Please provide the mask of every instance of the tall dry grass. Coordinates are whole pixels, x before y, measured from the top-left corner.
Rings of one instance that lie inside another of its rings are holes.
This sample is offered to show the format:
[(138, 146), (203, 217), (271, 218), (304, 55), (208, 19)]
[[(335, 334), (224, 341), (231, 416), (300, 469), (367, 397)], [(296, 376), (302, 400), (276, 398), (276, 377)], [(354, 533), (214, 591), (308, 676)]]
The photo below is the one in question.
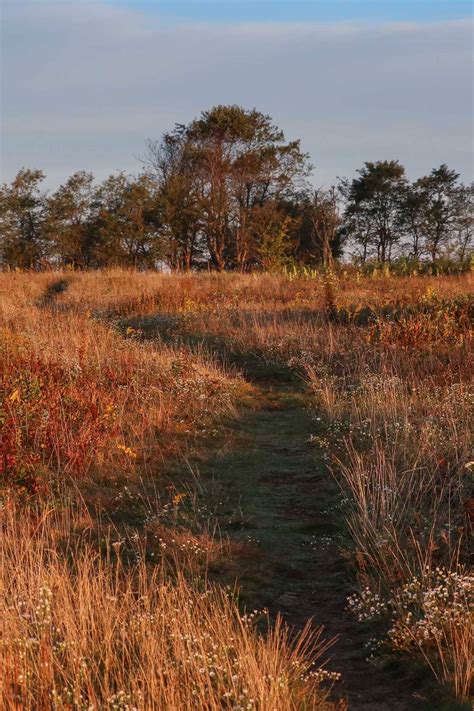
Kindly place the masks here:
[(99, 477), (113, 479), (138, 473), (143, 476), (159, 474), (164, 456), (178, 452), (184, 435), (203, 428), (218, 415), (232, 411), (233, 392), (238, 382), (209, 358), (203, 359), (182, 348), (139, 342), (130, 332), (125, 339), (108, 323), (94, 317), (79, 294), (77, 308), (68, 308), (64, 304), (43, 302), (42, 297), (51, 281), (51, 275), (0, 274), (1, 289), (0, 324), (0, 387), (3, 413), (1, 463), (4, 476), (28, 489), (47, 489), (53, 479)]
[[(162, 490), (160, 479), (167, 458), (186, 456), (189, 443), (217, 425), (218, 417), (233, 412), (235, 395), (242, 383), (207, 353), (198, 354), (183, 345), (143, 340), (133, 326), (122, 328), (122, 317), (162, 310), (162, 298), (172, 313), (186, 311), (186, 282), (156, 275), (115, 272), (100, 274), (0, 274), (0, 397), (2, 418), (0, 516), (0, 705), (6, 709), (210, 709), (330, 709), (320, 683), (325, 673), (313, 665), (323, 649), (318, 633), (305, 631), (296, 642), (279, 622), (264, 634), (257, 630), (253, 614), (243, 614), (234, 596), (207, 581), (208, 564), (227, 563), (232, 553), (228, 543), (212, 536), (212, 529), (193, 520), (193, 490)], [(102, 519), (92, 518), (84, 506), (64, 504), (64, 495), (85, 490), (90, 510), (95, 503), (102, 511)], [(158, 500), (150, 506), (148, 481), (157, 492)], [(141, 524), (125, 524), (137, 508)], [(119, 517), (118, 529), (107, 521)]]
[(319, 686), (322, 672), (314, 668), (314, 661), (323, 649), (317, 633), (303, 632), (296, 645), (290, 643), (287, 631), (279, 622), (264, 635), (257, 632), (254, 615), (240, 614), (234, 598), (225, 590), (188, 577), (177, 560), (173, 567), (147, 566), (143, 557), (132, 567), (121, 562), (121, 546), (105, 541), (101, 555), (90, 532), (94, 522), (76, 508), (38, 507), (34, 516), (25, 517), (25, 511), (11, 503), (0, 509), (0, 706), (6, 710), (86, 709), (127, 711), (162, 709), (196, 710), (247, 709), (287, 711), (291, 709), (330, 709)]
[[(323, 279), (287, 279), (269, 275), (178, 277), (179, 290), (166, 296), (167, 276), (156, 279), (154, 292), (140, 297), (151, 315), (157, 311), (175, 315), (175, 336), (198, 334), (210, 345), (265, 360), (269, 367), (290, 366), (305, 377), (314, 396), (315, 426), (314, 443), (334, 473), (349, 504), (346, 513), (363, 594), (354, 607), (365, 620), (370, 609), (386, 620), (387, 644), (422, 656), (440, 681), (450, 683), (459, 697), (468, 695), (472, 680), (472, 578), (466, 568), (471, 521), (467, 512), (472, 510), (471, 473), (472, 447), (472, 276), (361, 279), (353, 283), (341, 277), (336, 285), (336, 311), (328, 321)], [(138, 305), (131, 300), (121, 305), (122, 313), (133, 313)], [(153, 319), (144, 323), (145, 329), (153, 325)]]
[[(113, 270), (101, 273), (69, 274), (0, 274), (0, 296), (3, 480), (32, 496), (67, 478), (105, 481), (109, 489), (142, 476), (158, 477), (165, 457), (182, 452), (190, 438), (214, 423), (217, 415), (231, 411), (241, 382), (220, 364), (232, 352), (263, 360), (269, 368), (289, 367), (305, 378), (313, 398), (315, 451), (332, 470), (341, 488), (361, 593), (352, 600), (352, 608), (362, 620), (375, 617), (385, 632), (385, 644), (424, 658), (438, 680), (451, 684), (460, 698), (468, 695), (472, 677), (472, 578), (467, 567), (467, 548), (472, 502), (469, 481), (472, 453), (472, 354), (470, 336), (472, 274), (459, 277), (361, 278), (340, 274), (334, 292), (336, 310), (327, 318), (324, 278), (291, 278), (274, 275), (167, 275)], [(318, 703), (297, 674), (278, 694), (275, 685), (265, 686), (264, 675), (293, 668), (284, 634), (279, 630), (264, 639), (253, 637), (226, 596), (212, 589), (202, 599), (181, 576), (176, 584), (150, 578), (143, 563), (129, 576), (118, 562), (79, 552), (71, 569), (66, 548), (46, 544), (55, 554), (44, 564), (40, 546), (33, 545), (22, 559), (12, 554), (22, 537), (14, 516), (7, 525), (10, 551), (3, 554), (5, 579), (9, 586), (21, 560), (31, 560), (19, 580), (19, 594), (41, 611), (52, 593), (55, 624), (72, 649), (75, 634), (89, 652), (85, 687), (78, 687), (77, 675), (60, 671), (51, 640), (45, 660), (52, 664), (68, 694), (78, 688), (96, 703), (140, 705), (137, 692), (182, 694), (161, 698), (185, 708), (222, 708), (223, 694), (237, 689), (216, 685), (207, 671), (188, 678), (180, 665), (195, 643), (169, 637), (168, 632), (135, 632), (124, 634), (143, 612), (172, 616), (173, 606), (182, 607), (187, 633), (218, 629), (218, 650), (230, 633), (241, 647), (221, 664), (229, 679), (234, 658), (246, 669), (245, 684), (262, 708), (317, 708)], [(152, 687), (147, 687), (143, 668), (153, 664), (151, 650), (174, 659), (172, 693), (157, 665)], [(8, 595), (7, 638), (36, 640)], [(32, 655), (36, 667), (42, 643), (31, 642), (33, 651), (8, 652), (10, 669)], [(72, 594), (86, 588), (80, 627), (71, 611), (82, 604)], [(191, 614), (195, 604), (206, 624), (203, 629)], [(67, 626), (58, 621), (61, 609), (69, 610)], [(12, 704), (18, 686), (9, 684), (7, 697)], [(194, 682), (200, 702), (192, 707)], [(31, 694), (44, 694), (39, 680)], [(208, 654), (203, 642), (196, 642), (200, 654)], [(41, 697), (26, 697), (32, 709)], [(130, 703), (113, 695), (132, 695)], [(110, 672), (116, 655), (117, 677)], [(51, 534), (63, 524), (51, 523)], [(67, 290), (56, 285), (66, 278)], [(210, 354), (221, 349), (219, 361)]]

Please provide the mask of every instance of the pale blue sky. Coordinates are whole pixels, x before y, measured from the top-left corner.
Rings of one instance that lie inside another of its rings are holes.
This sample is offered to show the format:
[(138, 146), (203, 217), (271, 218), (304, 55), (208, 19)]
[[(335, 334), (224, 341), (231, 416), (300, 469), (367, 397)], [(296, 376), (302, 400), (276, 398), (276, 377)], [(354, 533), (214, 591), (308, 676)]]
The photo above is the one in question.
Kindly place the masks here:
[(311, 22), (358, 21), (386, 22), (399, 21), (443, 21), (470, 17), (472, 12), (472, 2), (465, 0), (107, 0), (112, 4), (144, 9), (149, 12), (159, 13), (163, 17), (179, 21), (234, 22)]
[(464, 180), (472, 180), (472, 86), (473, 36), (469, 2), (453, 0), (320, 0), (313, 2), (278, 0), (155, 0), (2, 0), (1, 180), (10, 180), (22, 166), (42, 168), (48, 174), (48, 185), (54, 187), (77, 169), (92, 170), (100, 179), (119, 169), (137, 173), (146, 138), (158, 138), (177, 122), (186, 123), (214, 104), (235, 103), (270, 114), (289, 139), (300, 138), (315, 167), (314, 183), (330, 185), (340, 176), (352, 176), (365, 160), (398, 159), (405, 164), (410, 177), (419, 177), (444, 162), (461, 173)]

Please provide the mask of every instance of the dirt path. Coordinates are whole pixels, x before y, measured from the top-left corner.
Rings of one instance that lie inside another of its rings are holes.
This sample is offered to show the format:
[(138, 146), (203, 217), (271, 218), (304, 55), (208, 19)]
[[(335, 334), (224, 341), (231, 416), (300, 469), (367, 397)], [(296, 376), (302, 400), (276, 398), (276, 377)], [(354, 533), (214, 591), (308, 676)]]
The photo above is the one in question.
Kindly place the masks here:
[[(308, 440), (313, 428), (307, 408), (306, 395), (295, 386), (284, 384), (268, 386), (257, 383), (257, 396), (253, 405), (243, 410), (241, 418), (232, 425), (226, 445), (199, 466), (201, 475), (216, 482), (229, 506), (229, 518), (223, 521), (223, 529), (236, 540), (256, 539), (263, 558), (248, 563), (241, 576), (243, 600), (250, 606), (267, 606), (272, 614), (280, 613), (293, 627), (300, 628), (312, 617), (316, 626), (324, 625), (326, 638), (338, 637), (330, 653), (332, 658), (328, 668), (342, 672), (343, 680), (335, 695), (348, 699), (350, 711), (409, 711), (421, 708), (413, 693), (413, 682), (408, 683), (404, 673), (379, 668), (366, 660), (368, 633), (345, 609), (347, 596), (351, 591), (351, 574), (340, 554), (342, 530), (338, 488), (317, 458), (317, 453)], [(239, 514), (235, 514), (237, 501)]]
[[(285, 367), (269, 368), (261, 359), (231, 352), (224, 341), (201, 334), (162, 333), (164, 340), (195, 348), (209, 349), (215, 359), (236, 365), (252, 386), (253, 396), (244, 399), (238, 417), (228, 422), (224, 439), (192, 452), (189, 460), (197, 470), (207, 490), (224, 502), (219, 519), (222, 531), (236, 541), (255, 541), (256, 555), (238, 561), (238, 582), (243, 603), (250, 609), (267, 607), (273, 616), (279, 613), (294, 629), (302, 629), (310, 619), (316, 627), (323, 626), (325, 639), (336, 639), (329, 653), (330, 658), (327, 668), (342, 673), (342, 681), (335, 686), (334, 698), (347, 700), (349, 711), (457, 711), (459, 706), (433, 699), (433, 684), (411, 666), (393, 660), (390, 666), (368, 661), (370, 633), (346, 609), (347, 596), (354, 591), (354, 573), (341, 555), (341, 549), (348, 549), (340, 491), (324, 465), (320, 453), (309, 441), (315, 430), (309, 411), (310, 397), (293, 373)], [(153, 328), (149, 337), (156, 337)]]

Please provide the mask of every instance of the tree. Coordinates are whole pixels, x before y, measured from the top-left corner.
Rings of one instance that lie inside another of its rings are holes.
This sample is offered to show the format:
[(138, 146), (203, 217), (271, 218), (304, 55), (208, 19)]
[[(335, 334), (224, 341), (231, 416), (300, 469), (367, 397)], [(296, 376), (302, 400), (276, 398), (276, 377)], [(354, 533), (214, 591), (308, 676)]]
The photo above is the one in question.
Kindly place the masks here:
[(402, 230), (408, 239), (408, 241), (404, 246), (409, 249), (408, 257), (415, 260), (419, 259), (423, 253), (423, 240), (425, 220), (426, 202), (426, 197), (424, 193), (420, 188), (417, 182), (403, 187), (401, 195), (401, 209), (399, 215), (399, 223)]
[(94, 176), (90, 172), (80, 171), (73, 174), (47, 201), (48, 218), (47, 223), (47, 231), (54, 245), (56, 258), (62, 263), (83, 268), (100, 266), (97, 261), (95, 250), (98, 240), (97, 225), (98, 205), (94, 183)]
[(439, 168), (433, 170), (430, 174), (419, 179), (414, 186), (422, 200), (421, 217), (425, 253), (426, 251), (434, 262), (441, 254), (442, 249), (448, 245), (459, 224), (460, 213), (464, 204), (463, 187), (458, 184), (459, 174), (442, 164)]
[(158, 259), (162, 258), (162, 249), (160, 233), (160, 217), (155, 184), (146, 174), (133, 178), (121, 173), (109, 176), (99, 187), (96, 194), (98, 209), (96, 221), (97, 238), (94, 250), (95, 261), (100, 265), (111, 264), (139, 268), (154, 267)]
[(45, 176), (41, 170), (22, 169), (18, 173), (11, 184), (3, 184), (0, 189), (0, 262), (6, 266), (24, 268), (36, 268), (41, 265), (47, 254), (48, 245), (44, 230), (44, 196), (40, 190), (40, 185)]
[(374, 221), (371, 215), (361, 207), (354, 205), (351, 210), (345, 210), (341, 232), (354, 250), (351, 253), (352, 258), (357, 262), (364, 264), (371, 256), (371, 249), (373, 245), (373, 228)]
[(345, 221), (350, 225), (356, 224), (358, 228), (357, 235), (363, 238), (363, 250), (364, 260), (368, 255), (369, 247), (374, 247), (377, 260), (383, 262), (388, 261), (392, 258), (394, 247), (401, 237), (400, 214), (403, 193), (406, 187), (405, 169), (399, 161), (388, 161), (366, 162), (363, 168), (357, 171), (360, 176), (350, 181), (344, 180), (340, 182), (339, 189), (346, 202)]
[(468, 186), (461, 186), (458, 192), (457, 199), (458, 215), (454, 227), (453, 247), (456, 257), (462, 261), (469, 257), (472, 252), (474, 201), (474, 183)]
[(165, 133), (160, 142), (148, 142), (148, 153), (145, 162), (150, 174), (157, 183), (157, 191), (161, 214), (161, 232), (165, 248), (165, 257), (168, 264), (173, 270), (188, 271), (202, 255), (202, 240), (200, 236), (201, 225), (196, 183), (194, 176), (191, 147), (186, 137), (186, 127), (178, 124), (172, 132)]
[[(301, 152), (299, 141), (285, 142), (283, 133), (272, 123), (270, 118), (255, 110), (248, 111), (238, 106), (216, 106), (186, 126), (178, 126), (173, 134), (166, 134), (161, 144), (154, 144), (146, 159), (160, 176), (165, 197), (169, 198), (171, 189), (180, 196), (178, 201), (184, 208), (182, 215), (186, 222), (185, 239), (193, 245), (204, 245), (214, 269), (248, 269), (255, 259), (255, 229), (256, 219), (253, 213), (272, 201), (276, 203), (293, 195), (310, 170), (307, 156)], [(179, 230), (169, 219), (170, 233), (175, 237)], [(190, 200), (184, 200), (183, 190)]]
[(247, 255), (247, 267), (257, 266), (269, 271), (278, 270), (292, 262), (293, 240), (293, 234), (296, 221), (280, 206), (274, 201), (268, 201), (260, 206), (256, 206), (252, 211), (251, 220), (248, 226), (249, 242), (249, 251)]
[(327, 190), (318, 189), (313, 192), (306, 204), (311, 228), (311, 242), (307, 246), (310, 250), (310, 254), (317, 263), (321, 263), (327, 268), (332, 268), (335, 255), (339, 256), (342, 246), (341, 220), (336, 189), (333, 187)]

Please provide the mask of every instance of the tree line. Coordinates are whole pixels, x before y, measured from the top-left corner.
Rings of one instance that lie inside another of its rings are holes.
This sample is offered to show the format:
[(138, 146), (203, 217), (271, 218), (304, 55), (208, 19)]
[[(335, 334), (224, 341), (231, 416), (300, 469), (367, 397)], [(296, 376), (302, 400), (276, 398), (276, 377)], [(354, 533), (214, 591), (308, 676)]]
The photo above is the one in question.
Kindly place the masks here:
[(40, 170), (21, 169), (12, 182), (0, 187), (0, 263), (2, 267), (36, 269), (51, 266), (71, 266), (75, 268), (98, 268), (112, 265), (150, 269), (164, 264), (174, 271), (201, 268), (228, 270), (276, 269), (298, 265), (310, 266), (327, 265), (344, 255), (362, 264), (372, 260), (386, 264), (400, 257), (434, 262), (443, 256), (467, 261), (472, 254), (472, 206), (473, 186), (462, 185), (456, 172), (443, 165), (411, 183), (406, 177), (405, 169), (397, 160), (366, 162), (353, 179), (344, 178), (329, 189), (313, 189), (310, 183), (312, 169), (308, 155), (301, 150), (300, 140), (286, 141), (283, 133), (264, 113), (235, 106), (216, 106), (186, 125), (179, 124), (157, 141), (148, 141), (139, 175), (114, 174), (98, 184), (90, 172), (78, 171), (56, 190), (49, 193), (41, 188), (46, 175)]

